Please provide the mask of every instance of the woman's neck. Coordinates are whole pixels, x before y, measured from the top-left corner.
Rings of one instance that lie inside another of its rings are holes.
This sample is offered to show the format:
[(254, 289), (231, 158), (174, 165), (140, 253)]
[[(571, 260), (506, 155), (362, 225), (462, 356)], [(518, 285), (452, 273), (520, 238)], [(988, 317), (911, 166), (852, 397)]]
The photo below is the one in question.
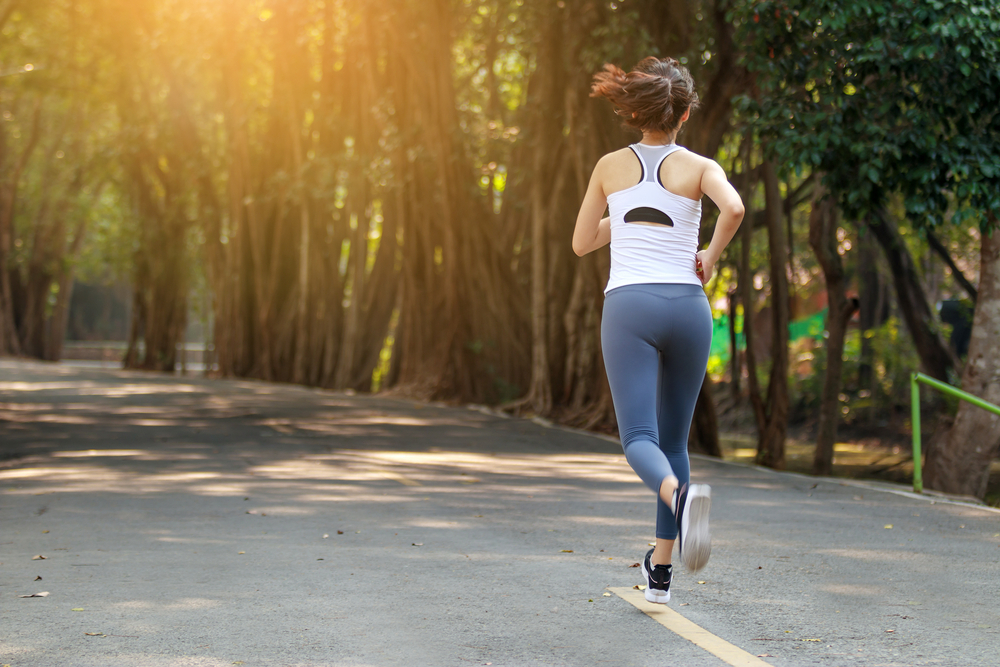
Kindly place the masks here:
[(668, 134), (668, 133), (652, 131), (643, 131), (643, 137), (640, 143), (651, 145), (668, 145), (673, 144), (676, 137), (676, 132)]

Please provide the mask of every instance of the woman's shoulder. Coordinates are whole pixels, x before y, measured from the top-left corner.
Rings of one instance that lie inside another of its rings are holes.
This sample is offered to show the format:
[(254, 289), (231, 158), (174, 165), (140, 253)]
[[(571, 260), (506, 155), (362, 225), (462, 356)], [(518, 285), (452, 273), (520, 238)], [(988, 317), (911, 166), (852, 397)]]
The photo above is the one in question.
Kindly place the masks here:
[(627, 146), (606, 154), (599, 159), (597, 164), (599, 167), (616, 166), (626, 162), (630, 163), (636, 161), (635, 153), (630, 146)]
[(691, 165), (697, 165), (706, 168), (717, 164), (714, 160), (692, 151), (684, 146), (680, 146), (683, 150), (676, 152), (677, 159)]

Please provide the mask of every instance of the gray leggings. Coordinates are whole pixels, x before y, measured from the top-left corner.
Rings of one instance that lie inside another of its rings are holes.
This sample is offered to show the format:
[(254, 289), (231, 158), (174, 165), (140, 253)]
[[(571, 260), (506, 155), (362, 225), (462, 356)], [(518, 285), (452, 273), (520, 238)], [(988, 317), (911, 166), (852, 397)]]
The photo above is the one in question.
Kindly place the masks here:
[(642, 284), (624, 286), (610, 290), (605, 299), (601, 332), (603, 356), (612, 394), (621, 438), (627, 461), (645, 484), (658, 495), (656, 538), (676, 539), (677, 531), (673, 514), (659, 496), (659, 489), (666, 476), (675, 475), (682, 486), (690, 480), (690, 468), (687, 449), (688, 435), (697, 399), (705, 376), (712, 335), (712, 313), (702, 286), (686, 284)]

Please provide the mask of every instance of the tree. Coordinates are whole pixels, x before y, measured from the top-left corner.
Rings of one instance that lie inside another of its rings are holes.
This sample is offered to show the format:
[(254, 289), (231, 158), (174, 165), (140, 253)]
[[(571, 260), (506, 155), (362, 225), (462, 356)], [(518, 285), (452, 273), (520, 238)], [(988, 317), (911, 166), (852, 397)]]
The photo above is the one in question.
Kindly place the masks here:
[[(892, 192), (902, 195), (909, 218), (922, 225), (944, 224), (948, 210), (958, 210), (952, 220), (979, 214), (984, 232), (990, 231), (998, 203), (1000, 148), (997, 112), (998, 50), (1000, 46), (1000, 9), (993, 3), (970, 0), (890, 0), (874, 4), (850, 1), (792, 2), (758, 2), (741, 18), (749, 43), (748, 67), (756, 73), (760, 104), (752, 108), (764, 133), (773, 138), (774, 154), (791, 165), (807, 164), (824, 173), (823, 183), (848, 217), (865, 220), (884, 250), (893, 270), (900, 304), (926, 371), (944, 380), (955, 361), (943, 342), (910, 258), (887, 212), (887, 198)], [(948, 491), (957, 488), (956, 459), (974, 459), (967, 448), (950, 439), (947, 449), (962, 449), (964, 454), (944, 462), (932, 452), (928, 459), (928, 483)], [(987, 442), (970, 446), (995, 451), (1000, 434), (988, 430)], [(1000, 364), (982, 349), (976, 364), (982, 370)], [(983, 277), (991, 275), (989, 241), (984, 241)], [(991, 384), (996, 375), (980, 372), (968, 381)], [(986, 326), (992, 306), (978, 307), (977, 315)], [(968, 411), (962, 411), (962, 423), (971, 423)]]

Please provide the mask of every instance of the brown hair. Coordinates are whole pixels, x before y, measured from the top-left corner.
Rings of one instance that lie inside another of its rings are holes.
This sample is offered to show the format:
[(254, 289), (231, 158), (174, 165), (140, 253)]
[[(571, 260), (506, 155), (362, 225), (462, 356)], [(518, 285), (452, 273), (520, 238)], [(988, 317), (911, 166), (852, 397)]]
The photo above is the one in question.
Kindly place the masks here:
[(670, 133), (677, 129), (685, 111), (698, 107), (698, 96), (694, 89), (694, 83), (688, 69), (672, 58), (660, 59), (652, 56), (641, 60), (628, 74), (614, 64), (605, 64), (603, 71), (595, 74), (590, 97), (607, 97), (615, 106), (615, 113), (623, 117), (625, 124), (640, 130), (650, 130)]

